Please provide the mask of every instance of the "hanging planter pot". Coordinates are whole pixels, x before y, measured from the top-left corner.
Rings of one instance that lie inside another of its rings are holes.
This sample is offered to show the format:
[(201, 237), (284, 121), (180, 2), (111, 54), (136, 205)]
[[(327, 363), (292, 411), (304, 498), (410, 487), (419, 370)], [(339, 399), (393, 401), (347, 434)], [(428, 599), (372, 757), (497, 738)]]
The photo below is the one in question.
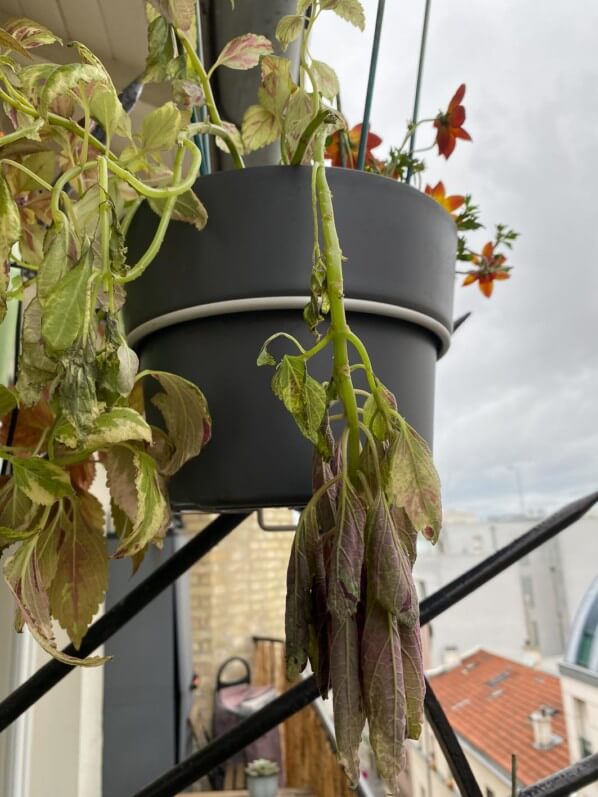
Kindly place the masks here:
[[(191, 461), (172, 479), (170, 494), (174, 507), (219, 511), (303, 505), (309, 500), (312, 445), (298, 434), (294, 421), (270, 388), (272, 370), (256, 367), (256, 358), (265, 339), (282, 328), (293, 335), (307, 348), (314, 344), (301, 313), (308, 299), (313, 240), (311, 204), (311, 168), (274, 166), (214, 174), (200, 179), (194, 188), (210, 214), (208, 225), (201, 233), (185, 223), (171, 223), (157, 259), (128, 290), (125, 319), (130, 342), (138, 351), (142, 368), (172, 371), (199, 385), (207, 397), (213, 420), (213, 439), (198, 458)], [(366, 345), (379, 378), (396, 394), (401, 412), (422, 436), (432, 443), (435, 362), (448, 349), (452, 324), (456, 227), (436, 202), (411, 187), (383, 177), (352, 170), (331, 169), (327, 171), (334, 198), (335, 216), (344, 257), (346, 306), (350, 325)], [(159, 219), (144, 205), (130, 226), (127, 242), (130, 262), (134, 262), (151, 240)], [(329, 377), (329, 361), (317, 355), (308, 366), (318, 380)], [(291, 351), (281, 339), (272, 345), (274, 354)]]

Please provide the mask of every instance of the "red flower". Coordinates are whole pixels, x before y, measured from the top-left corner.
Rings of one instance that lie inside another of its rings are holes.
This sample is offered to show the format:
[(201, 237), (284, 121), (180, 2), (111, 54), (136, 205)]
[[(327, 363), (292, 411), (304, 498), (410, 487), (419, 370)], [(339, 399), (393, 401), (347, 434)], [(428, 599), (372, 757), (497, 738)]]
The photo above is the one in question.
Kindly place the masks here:
[[(325, 154), (326, 157), (332, 161), (332, 166), (342, 166), (341, 150), (341, 146), (345, 146), (346, 161), (345, 165), (349, 168), (356, 168), (360, 144), (362, 125), (358, 124), (345, 134), (345, 142), (341, 143), (340, 132), (335, 132), (329, 139)], [(371, 151), (382, 143), (382, 139), (374, 133), (368, 132), (366, 144), (365, 163), (371, 165), (377, 162)], [(346, 142), (349, 145), (350, 153), (346, 152)]]
[(466, 88), (465, 84), (461, 84), (454, 95), (450, 102), (446, 113), (439, 113), (434, 122), (434, 126), (437, 130), (436, 143), (438, 145), (439, 155), (443, 155), (447, 160), (450, 156), (455, 148), (457, 137), (466, 140), (471, 140), (471, 136), (462, 127), (466, 116), (464, 107), (461, 103), (465, 93)]
[(439, 181), (434, 188), (427, 184), (425, 188), (425, 193), (437, 202), (450, 214), (465, 203), (465, 196), (457, 195), (446, 196), (445, 188), (443, 182)]
[(505, 266), (506, 258), (503, 254), (494, 254), (494, 244), (491, 242), (487, 242), (484, 247), (481, 255), (474, 255), (473, 261), (478, 267), (478, 271), (469, 271), (463, 282), (463, 286), (478, 282), (481, 291), (488, 299), (492, 294), (494, 280), (505, 280), (510, 278), (509, 269)]

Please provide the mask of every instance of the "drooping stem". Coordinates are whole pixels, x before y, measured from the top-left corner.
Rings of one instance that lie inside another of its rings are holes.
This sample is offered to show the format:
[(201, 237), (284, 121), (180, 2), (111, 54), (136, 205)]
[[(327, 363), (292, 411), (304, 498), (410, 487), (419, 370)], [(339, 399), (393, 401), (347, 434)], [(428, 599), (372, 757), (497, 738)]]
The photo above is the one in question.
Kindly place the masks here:
[(350, 332), (345, 313), (342, 263), (342, 254), (335, 223), (331, 192), (327, 180), (324, 159), (324, 132), (318, 136), (316, 143), (315, 162), (318, 203), (322, 227), (323, 253), (326, 268), (331, 324), (329, 333), (331, 338), (333, 350), (333, 377), (346, 415), (348, 431), (347, 451), (348, 459), (348, 472), (351, 479), (356, 481), (360, 452), (360, 435), (358, 407), (351, 376), (347, 337)]
[(32, 171), (29, 168), (18, 162), (7, 158), (0, 159), (0, 164), (6, 164), (19, 170), (25, 174), (43, 188), (48, 191), (52, 191), (52, 186)]
[(21, 128), (12, 133), (4, 135), (0, 139), (0, 147), (3, 147), (21, 139), (26, 138), (37, 133), (40, 128), (43, 124), (43, 120), (39, 120), (32, 125)]
[(106, 158), (103, 156), (98, 157), (98, 180), (100, 191), (100, 202), (99, 207), (100, 229), (101, 255), (103, 286), (105, 293), (109, 296), (110, 310), (113, 313), (113, 303), (112, 276), (110, 260), (110, 238), (111, 214), (110, 199), (108, 181), (108, 170)]
[(236, 166), (240, 169), (245, 168), (245, 164), (235, 145), (233, 140), (226, 128), (207, 122), (199, 122), (191, 125), (188, 133), (193, 134), (197, 131), (203, 134), (212, 135), (222, 140), (227, 146)]
[(296, 149), (291, 161), (291, 166), (296, 166), (301, 164), (306, 151), (315, 133), (327, 119), (331, 114), (330, 108), (322, 108), (312, 119), (301, 135)]
[[(201, 161), (201, 154), (198, 148), (189, 140), (183, 139), (176, 156), (179, 162), (179, 168), (178, 173), (173, 172), (172, 185), (168, 187), (156, 188), (150, 186), (134, 177), (131, 173), (121, 167), (113, 161), (107, 161), (108, 168), (120, 179), (126, 182), (139, 194), (150, 199), (173, 199), (191, 188), (197, 178)], [(180, 177), (182, 163), (183, 147), (191, 153), (191, 163), (188, 174), (182, 181)]]
[[(177, 31), (177, 37), (181, 40), (186, 53), (192, 68), (199, 80), (205, 97), (205, 102), (211, 122), (220, 128), (225, 128), (217, 108), (211, 86), (209, 77), (193, 45), (182, 32)], [(230, 152), (238, 168), (244, 168), (244, 163), (234, 143), (230, 138), (227, 142)]]
[[(115, 280), (119, 283), (126, 283), (135, 280), (140, 276), (156, 257), (163, 242), (177, 198), (178, 193), (170, 195), (166, 201), (153, 239), (148, 248), (135, 265), (124, 275), (117, 275)], [(173, 186), (179, 184), (184, 153), (183, 144), (179, 144), (175, 158), (173, 170)], [(194, 150), (199, 154), (199, 150), (192, 145)]]

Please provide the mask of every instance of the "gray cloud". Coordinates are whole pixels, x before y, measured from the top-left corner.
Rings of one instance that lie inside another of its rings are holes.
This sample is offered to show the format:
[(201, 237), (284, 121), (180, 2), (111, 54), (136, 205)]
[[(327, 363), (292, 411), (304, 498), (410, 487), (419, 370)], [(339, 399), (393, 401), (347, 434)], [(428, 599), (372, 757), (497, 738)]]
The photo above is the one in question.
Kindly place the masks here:
[[(500, 220), (522, 232), (511, 260), (516, 267), (511, 281), (498, 284), (490, 302), (474, 287), (456, 289), (455, 315), (471, 309), (473, 316), (456, 335), (452, 349), (438, 366), (435, 456), (443, 479), (446, 506), (486, 513), (517, 511), (519, 503), (514, 465), (519, 471), (527, 507), (551, 509), (598, 486), (598, 355), (596, 349), (598, 326), (598, 236), (596, 189), (598, 182), (598, 68), (595, 57), (595, 32), (598, 27), (598, 7), (593, 0), (579, 0), (574, 6), (554, 0), (537, 3), (456, 0), (433, 3), (421, 105), (422, 115), (432, 116), (445, 105), (460, 82), (466, 82), (467, 127), (475, 143), (460, 142), (449, 163), (427, 154), (430, 183), (442, 178), (451, 193), (472, 193), (489, 228)], [(401, 141), (411, 111), (423, 4), (388, 3), (371, 127), (384, 138), (384, 146)], [(368, 30), (365, 36), (328, 14), (316, 36), (313, 51), (333, 64), (341, 77), (343, 108), (352, 124), (361, 119), (376, 2), (367, 0)], [(418, 145), (431, 143), (432, 132), (420, 131)]]

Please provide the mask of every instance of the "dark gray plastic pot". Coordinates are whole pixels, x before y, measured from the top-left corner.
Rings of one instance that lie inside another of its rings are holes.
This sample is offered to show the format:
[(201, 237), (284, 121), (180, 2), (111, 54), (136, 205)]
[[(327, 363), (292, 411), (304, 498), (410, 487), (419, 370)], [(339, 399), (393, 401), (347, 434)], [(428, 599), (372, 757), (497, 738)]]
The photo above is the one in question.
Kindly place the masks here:
[[(304, 505), (310, 496), (311, 446), (300, 434), (281, 402), (270, 393), (271, 367), (256, 368), (256, 357), (264, 340), (276, 331), (288, 331), (308, 347), (314, 343), (301, 316), (308, 297), (313, 239), (310, 185), (311, 169), (275, 166), (220, 173), (201, 178), (194, 188), (209, 212), (208, 226), (201, 233), (183, 223), (171, 223), (158, 258), (128, 290), (125, 318), (130, 340), (139, 353), (142, 367), (175, 372), (197, 384), (206, 393), (213, 419), (213, 439), (198, 458), (186, 464), (170, 483), (173, 506), (218, 511)], [(367, 345), (377, 375), (396, 394), (402, 414), (431, 444), (432, 440), (435, 362), (448, 346), (452, 324), (456, 228), (448, 215), (434, 201), (414, 189), (382, 177), (345, 169), (328, 169), (337, 225), (345, 258), (345, 287), (350, 325)], [(137, 212), (127, 238), (129, 261), (133, 264), (150, 243), (158, 218), (145, 205)], [(331, 375), (328, 350), (309, 362), (310, 373), (325, 380)], [(274, 355), (294, 351), (290, 343), (278, 340), (271, 348)]]

